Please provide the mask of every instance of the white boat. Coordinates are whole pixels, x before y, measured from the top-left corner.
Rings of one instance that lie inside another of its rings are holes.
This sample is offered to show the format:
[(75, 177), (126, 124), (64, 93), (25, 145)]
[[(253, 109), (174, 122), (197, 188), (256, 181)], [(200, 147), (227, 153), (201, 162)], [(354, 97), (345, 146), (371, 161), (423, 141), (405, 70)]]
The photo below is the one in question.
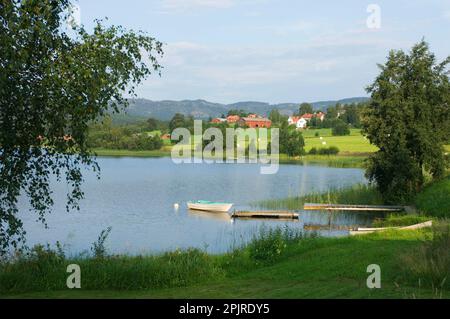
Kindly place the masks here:
[(194, 210), (201, 211), (214, 212), (218, 212), (225, 213), (229, 211), (233, 205), (233, 204), (229, 203), (225, 203), (206, 201), (191, 201), (187, 203), (189, 209)]

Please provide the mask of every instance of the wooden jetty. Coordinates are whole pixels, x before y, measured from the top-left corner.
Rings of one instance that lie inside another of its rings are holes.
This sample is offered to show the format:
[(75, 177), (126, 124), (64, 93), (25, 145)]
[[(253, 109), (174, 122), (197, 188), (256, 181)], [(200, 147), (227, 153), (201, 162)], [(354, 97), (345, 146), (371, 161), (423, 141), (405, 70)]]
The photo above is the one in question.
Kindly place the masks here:
[(366, 205), (356, 205), (334, 204), (325, 204), (306, 203), (304, 206), (304, 210), (309, 211), (354, 211), (385, 212), (400, 212), (405, 210), (405, 207), (401, 206), (388, 206)]
[(428, 221), (426, 222), (414, 225), (403, 227), (396, 227), (376, 228), (360, 228), (359, 227), (357, 231), (350, 231), (350, 235), (355, 236), (353, 235), (358, 235), (371, 234), (371, 233), (389, 230), (395, 229), (393, 230), (414, 230), (432, 227), (433, 223), (432, 221)]
[(286, 211), (235, 211), (232, 215), (233, 218), (256, 219), (267, 219), (290, 220), (297, 220), (299, 219), (299, 215), (300, 214)]

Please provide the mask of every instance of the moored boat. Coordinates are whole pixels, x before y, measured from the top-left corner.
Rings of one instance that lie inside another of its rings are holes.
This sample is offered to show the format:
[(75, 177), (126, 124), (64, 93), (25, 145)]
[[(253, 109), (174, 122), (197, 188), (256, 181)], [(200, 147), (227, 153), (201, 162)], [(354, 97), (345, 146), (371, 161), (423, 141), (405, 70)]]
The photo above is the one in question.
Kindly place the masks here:
[(220, 212), (225, 213), (229, 211), (233, 205), (234, 204), (228, 203), (214, 202), (208, 201), (204, 201), (200, 200), (202, 201), (191, 201), (187, 203), (189, 209), (194, 210), (212, 212)]

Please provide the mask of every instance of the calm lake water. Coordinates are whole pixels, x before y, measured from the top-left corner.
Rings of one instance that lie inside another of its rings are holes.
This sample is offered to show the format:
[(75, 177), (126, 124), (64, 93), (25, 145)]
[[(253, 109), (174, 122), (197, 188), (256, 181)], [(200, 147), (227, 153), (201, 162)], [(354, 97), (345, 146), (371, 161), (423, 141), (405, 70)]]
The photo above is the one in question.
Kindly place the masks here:
[[(83, 189), (87, 197), (81, 202), (81, 211), (65, 212), (65, 193), (67, 189), (65, 184), (53, 183), (55, 205), (52, 214), (48, 216), (48, 229), (35, 222), (36, 216), (29, 213), (25, 201), (21, 201), (21, 213), (27, 233), (28, 244), (62, 242), (68, 254), (76, 254), (88, 250), (103, 229), (111, 225), (112, 231), (107, 241), (107, 247), (111, 253), (138, 254), (145, 254), (190, 247), (206, 248), (211, 253), (225, 252), (235, 245), (242, 244), (262, 227), (277, 227), (286, 225), (298, 229), (303, 229), (304, 224), (315, 224), (326, 225), (328, 221), (328, 213), (312, 213), (300, 212), (300, 221), (296, 222), (232, 220), (225, 215), (188, 212), (186, 205), (186, 201), (203, 199), (236, 203), (234, 209), (247, 209), (252, 202), (267, 199), (277, 199), (361, 183), (366, 183), (363, 171), (359, 169), (343, 169), (317, 166), (281, 165), (278, 173), (274, 175), (260, 175), (259, 165), (241, 164), (174, 164), (170, 158), (152, 159), (126, 158), (98, 158), (101, 169), (101, 179), (97, 180), (93, 174), (87, 173)], [(344, 225), (369, 224), (371, 219), (366, 214), (338, 214), (332, 221), (336, 224)], [(330, 236), (345, 235), (346, 231), (321, 231), (321, 235)], [(180, 203), (179, 211), (174, 209), (174, 203)]]

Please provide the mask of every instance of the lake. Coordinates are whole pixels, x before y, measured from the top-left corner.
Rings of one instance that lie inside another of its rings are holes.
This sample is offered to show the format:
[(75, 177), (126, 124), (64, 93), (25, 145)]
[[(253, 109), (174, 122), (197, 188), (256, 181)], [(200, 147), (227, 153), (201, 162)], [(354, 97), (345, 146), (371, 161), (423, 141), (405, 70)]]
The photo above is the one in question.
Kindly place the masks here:
[[(211, 253), (221, 253), (246, 241), (262, 227), (290, 227), (302, 230), (305, 223), (326, 225), (328, 221), (328, 213), (312, 213), (300, 212), (300, 222), (291, 222), (252, 220), (232, 220), (225, 215), (188, 212), (186, 205), (186, 201), (203, 199), (236, 203), (234, 209), (246, 209), (255, 201), (267, 199), (277, 199), (315, 192), (367, 182), (362, 169), (336, 168), (319, 166), (281, 165), (278, 173), (274, 175), (261, 175), (259, 164), (174, 164), (170, 158), (98, 158), (101, 169), (101, 180), (87, 171), (83, 186), (86, 196), (80, 204), (81, 211), (65, 212), (65, 195), (68, 187), (63, 183), (52, 183), (54, 192), (55, 204), (52, 214), (47, 217), (49, 229), (35, 221), (37, 216), (28, 212), (26, 201), (22, 198), (20, 202), (20, 214), (27, 232), (28, 244), (45, 243), (55, 244), (57, 240), (64, 244), (65, 250), (71, 255), (88, 250), (104, 228), (111, 226), (112, 231), (106, 243), (109, 252), (134, 255), (139, 254), (147, 254), (176, 249), (194, 247), (205, 249)], [(344, 225), (367, 224), (370, 216), (363, 214), (337, 214), (332, 223)], [(321, 235), (330, 236), (346, 235), (346, 231), (321, 231)], [(175, 203), (181, 204), (177, 211), (174, 207)]]

